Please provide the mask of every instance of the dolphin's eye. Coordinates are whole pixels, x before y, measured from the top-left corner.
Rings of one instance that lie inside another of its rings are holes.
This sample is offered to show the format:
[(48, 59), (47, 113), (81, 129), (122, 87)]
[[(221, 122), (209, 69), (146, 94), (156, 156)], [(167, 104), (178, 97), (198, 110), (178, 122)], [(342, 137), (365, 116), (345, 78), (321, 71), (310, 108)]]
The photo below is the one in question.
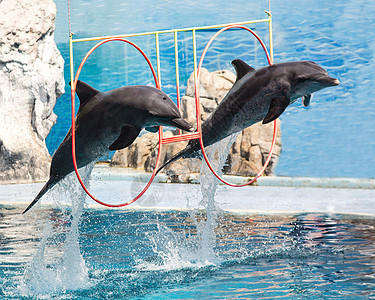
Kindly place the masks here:
[(310, 78), (304, 77), (298, 77), (297, 80), (300, 84), (301, 83), (306, 81)]
[(165, 96), (161, 99), (166, 100), (167, 100), (167, 98)]

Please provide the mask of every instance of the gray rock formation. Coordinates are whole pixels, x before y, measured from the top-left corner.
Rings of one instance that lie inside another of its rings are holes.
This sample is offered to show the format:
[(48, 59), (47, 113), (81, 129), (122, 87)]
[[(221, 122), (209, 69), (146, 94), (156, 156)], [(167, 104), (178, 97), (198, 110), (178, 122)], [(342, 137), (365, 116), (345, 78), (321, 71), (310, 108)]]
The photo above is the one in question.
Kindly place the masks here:
[(56, 116), (53, 111), (56, 100), (64, 92), (63, 59), (55, 44), (54, 37), (56, 7), (53, 0), (40, 0), (36, 1), (20, 0), (1, 0), (0, 5), (0, 141), (0, 183), (13, 183), (39, 181), (47, 179), (49, 171), (50, 156), (46, 148), (45, 139), (56, 121)]
[[(228, 70), (210, 72), (206, 69), (202, 67), (200, 75), (200, 88), (199, 92), (200, 98), (201, 121), (205, 121), (211, 113), (221, 101), (232, 86), (236, 79), (236, 75)], [(181, 98), (181, 108), (182, 116), (189, 122), (196, 125), (196, 115), (194, 83), (194, 77), (192, 73), (188, 81), (185, 96)]]
[[(262, 167), (269, 153), (272, 141), (273, 133), (273, 122), (266, 125), (258, 123), (244, 130), (240, 133), (230, 149), (224, 169), (225, 174), (248, 176), (255, 176)], [(129, 148), (117, 151), (112, 159), (112, 165), (117, 165), (134, 168), (147, 171), (152, 171), (155, 166), (157, 154), (158, 138), (158, 134), (146, 133), (138, 138)], [(229, 71), (223, 71), (209, 72), (203, 68), (200, 77), (200, 94), (201, 116), (202, 121), (206, 120), (209, 115), (216, 107), (224, 97), (235, 81), (236, 75)], [(181, 159), (164, 168), (164, 172), (168, 171), (175, 177), (179, 175), (179, 181), (190, 181), (189, 174), (200, 172), (201, 159)], [(194, 93), (194, 80), (192, 74), (187, 83), (186, 95), (181, 98), (181, 110), (182, 116), (192, 124), (196, 124), (196, 119)], [(281, 123), (278, 119), (278, 127), (276, 143), (270, 163), (265, 172), (266, 175), (272, 175), (281, 152)], [(164, 162), (185, 147), (188, 142), (182, 142), (171, 144), (163, 145), (160, 162)], [(172, 132), (164, 132), (165, 137), (174, 135)]]

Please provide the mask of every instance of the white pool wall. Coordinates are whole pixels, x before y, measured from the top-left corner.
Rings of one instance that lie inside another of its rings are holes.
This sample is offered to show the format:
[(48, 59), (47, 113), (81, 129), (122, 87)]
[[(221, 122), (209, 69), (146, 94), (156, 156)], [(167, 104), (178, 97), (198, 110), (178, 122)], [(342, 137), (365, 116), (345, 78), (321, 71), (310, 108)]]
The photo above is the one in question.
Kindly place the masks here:
[[(375, 216), (375, 196), (374, 179), (336, 178), (304, 178), (282, 177), (261, 177), (255, 186), (236, 188), (223, 185), (219, 186), (215, 199), (220, 209), (238, 213), (290, 213), (311, 212), (357, 214)], [(201, 199), (200, 188), (199, 184), (184, 184), (160, 183), (168, 179), (164, 174), (158, 176), (145, 195), (125, 209), (151, 209), (174, 210), (196, 209), (200, 207), (199, 203)], [(93, 171), (90, 190), (98, 199), (114, 204), (130, 200), (131, 195), (125, 195), (131, 190), (135, 174), (137, 177), (137, 184), (143, 185), (151, 177), (149, 173), (132, 172), (119, 168), (112, 168), (97, 166)], [(0, 204), (13, 205), (26, 205), (31, 202), (42, 187), (44, 183), (35, 183), (31, 184), (0, 185)], [(41, 205), (55, 206), (55, 202), (50, 197), (44, 197), (41, 201)], [(89, 208), (104, 208), (87, 197), (86, 201)], [(236, 179), (239, 183), (244, 178), (230, 176), (229, 180)]]

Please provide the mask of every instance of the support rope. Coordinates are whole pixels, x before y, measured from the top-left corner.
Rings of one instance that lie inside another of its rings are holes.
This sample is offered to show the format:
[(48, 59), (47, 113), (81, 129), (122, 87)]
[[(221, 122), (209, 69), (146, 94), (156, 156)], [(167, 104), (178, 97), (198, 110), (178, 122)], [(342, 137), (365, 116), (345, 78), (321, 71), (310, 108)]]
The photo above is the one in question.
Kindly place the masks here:
[(71, 19), (70, 4), (70, 0), (68, 0), (68, 15), (69, 31), (69, 37), (72, 36), (71, 25)]

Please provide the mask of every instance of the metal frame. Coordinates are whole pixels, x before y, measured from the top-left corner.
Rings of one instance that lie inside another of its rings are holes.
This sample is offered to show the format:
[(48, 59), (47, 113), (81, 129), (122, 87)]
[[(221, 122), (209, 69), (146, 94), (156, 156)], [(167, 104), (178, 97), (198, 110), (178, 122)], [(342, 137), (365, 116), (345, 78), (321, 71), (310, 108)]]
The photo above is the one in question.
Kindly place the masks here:
[(247, 25), (261, 23), (268, 23), (269, 31), (269, 54), (272, 62), (273, 60), (273, 45), (272, 22), (272, 16), (270, 12), (266, 11), (268, 18), (256, 20), (233, 23), (198, 27), (194, 27), (149, 32), (128, 34), (109, 36), (93, 37), (89, 38), (73, 39), (73, 33), (71, 33), (69, 39), (70, 61), (70, 71), (71, 83), (74, 78), (73, 44), (75, 43), (93, 41), (100, 41), (110, 39), (137, 37), (153, 35), (155, 36), (156, 55), (157, 65), (157, 76), (160, 84), (161, 82), (160, 56), (159, 39), (159, 35), (169, 33), (174, 33), (175, 62), (176, 78), (177, 100), (178, 109), (180, 104), (179, 83), (178, 47), (178, 32), (192, 32), (193, 51), (194, 69), (194, 83), (197, 83), (197, 60), (196, 31), (212, 29), (218, 29), (235, 25)]
[[(159, 35), (173, 32), (174, 36), (175, 66), (176, 78), (177, 105), (180, 109), (179, 74), (178, 49), (178, 32), (192, 32), (193, 53), (194, 65), (194, 74), (196, 113), (197, 125), (198, 131), (194, 133), (182, 134), (180, 129), (178, 135), (170, 137), (164, 137), (162, 126), (160, 126), (159, 133), (159, 144), (157, 160), (155, 168), (149, 181), (141, 192), (133, 199), (125, 203), (112, 205), (103, 202), (97, 199), (88, 191), (80, 177), (75, 159), (75, 136), (72, 140), (72, 150), (73, 162), (78, 180), (85, 191), (93, 200), (105, 206), (114, 207), (126, 206), (134, 202), (144, 194), (151, 184), (155, 176), (160, 156), (162, 144), (172, 143), (194, 139), (199, 139), (206, 162), (216, 177), (224, 183), (233, 186), (245, 186), (243, 185), (235, 185), (225, 181), (213, 170), (205, 154), (202, 138), (200, 116), (199, 86), (197, 92), (198, 81), (200, 68), (205, 54), (209, 46), (219, 33), (231, 28), (239, 28), (246, 29), (252, 33), (258, 39), (266, 53), (270, 65), (273, 60), (272, 16), (270, 12), (266, 11), (269, 18), (242, 22), (208, 26), (158, 31), (139, 33), (109, 36), (93, 37), (89, 38), (73, 39), (73, 33), (70, 33), (69, 40), (70, 66), (70, 74), (72, 85), (71, 93), (72, 101), (72, 134), (75, 129), (75, 109), (74, 105), (75, 91), (79, 75), (84, 63), (92, 52), (98, 47), (106, 42), (115, 41), (123, 41), (135, 47), (144, 57), (147, 61), (152, 72), (155, 80), (156, 87), (160, 89), (161, 85), (160, 50), (159, 45)], [(154, 34), (156, 52), (157, 76), (155, 76), (155, 72), (148, 58), (139, 47), (125, 38), (134, 37), (149, 36)], [(74, 76), (73, 44), (80, 42), (87, 42), (90, 41), (100, 41), (86, 55), (77, 71), (76, 76)], [(216, 29), (221, 29), (210, 41), (207, 45), (197, 68), (197, 55), (196, 32), (201, 30)], [(269, 33), (269, 47), (270, 51), (269, 55), (263, 43), (257, 35), (250, 29), (243, 26), (258, 23), (268, 23)], [(256, 178), (244, 185), (248, 185), (255, 181), (264, 171), (271, 157), (273, 147), (272, 146), (266, 163), (256, 177)], [(276, 134), (276, 121), (275, 119), (274, 128), (273, 145), (274, 143)]]

